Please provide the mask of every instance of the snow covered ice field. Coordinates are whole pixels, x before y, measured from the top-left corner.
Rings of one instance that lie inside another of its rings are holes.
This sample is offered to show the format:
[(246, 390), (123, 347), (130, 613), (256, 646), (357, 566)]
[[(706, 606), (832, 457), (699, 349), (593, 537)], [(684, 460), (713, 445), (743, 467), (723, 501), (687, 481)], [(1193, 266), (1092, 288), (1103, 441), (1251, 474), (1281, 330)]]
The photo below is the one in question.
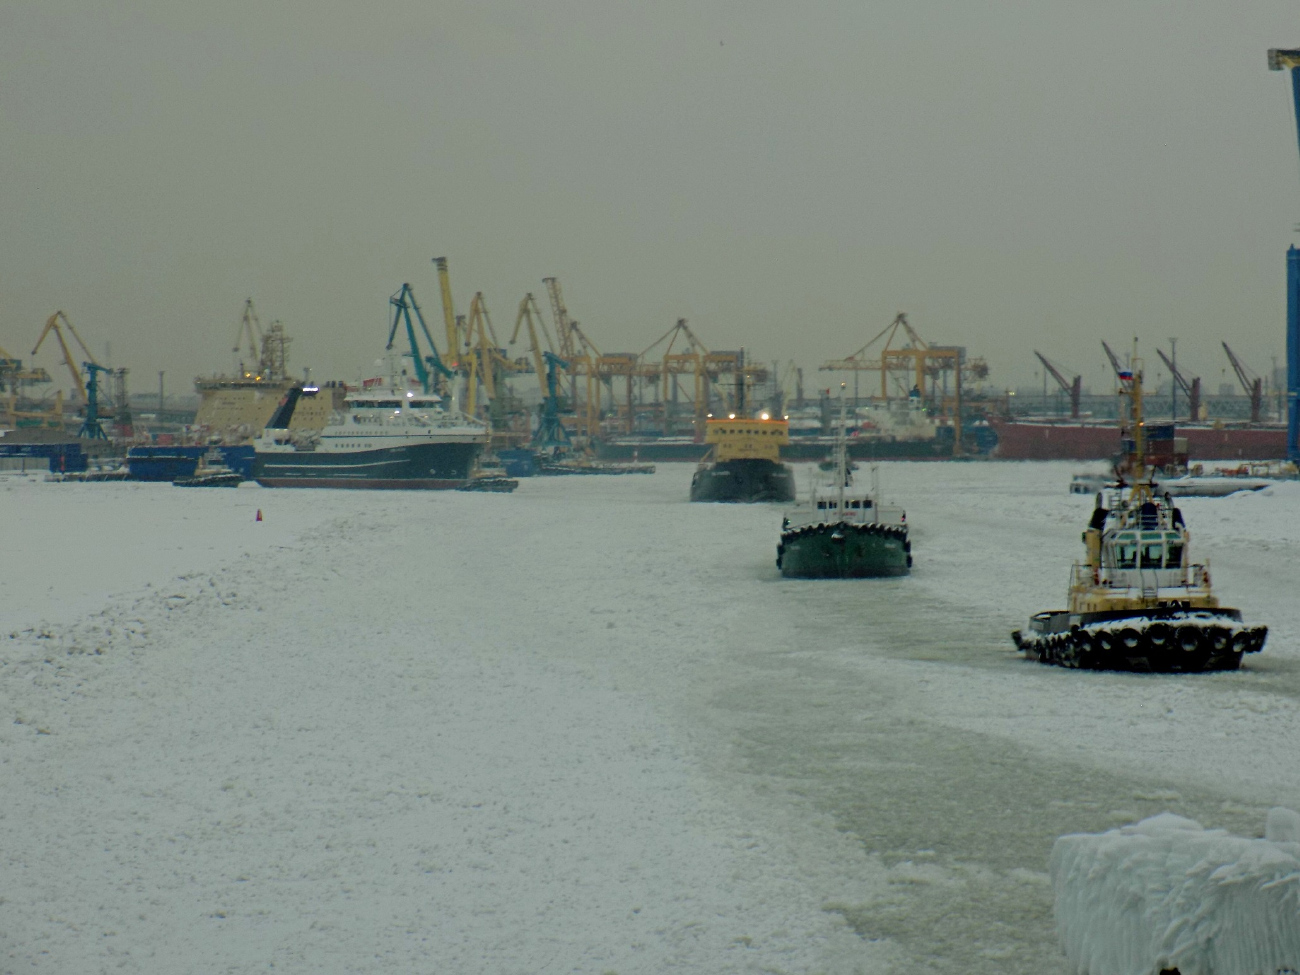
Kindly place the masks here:
[(186, 491), (150, 484), (59, 484), (0, 478), (6, 528), (0, 577), (0, 972), (531, 972), (1042, 973), (1066, 970), (1053, 928), (1046, 859), (1058, 834), (1101, 831), (1166, 810), (1243, 835), (1258, 835), (1270, 805), (1300, 806), (1300, 601), (1294, 597), (1300, 542), (1300, 484), (1222, 500), (1184, 499), (1196, 557), (1209, 557), (1220, 597), (1271, 629), (1267, 648), (1240, 673), (1184, 676), (1068, 672), (1021, 661), (1007, 636), (1031, 612), (1060, 605), (1092, 499), (1066, 493), (1073, 464), (881, 464), (886, 495), (907, 505), (917, 567), (909, 579), (835, 582), (781, 580), (774, 565), (780, 508), (687, 504), (691, 465), (662, 465), (653, 477), (532, 479), (511, 496), (258, 489)]

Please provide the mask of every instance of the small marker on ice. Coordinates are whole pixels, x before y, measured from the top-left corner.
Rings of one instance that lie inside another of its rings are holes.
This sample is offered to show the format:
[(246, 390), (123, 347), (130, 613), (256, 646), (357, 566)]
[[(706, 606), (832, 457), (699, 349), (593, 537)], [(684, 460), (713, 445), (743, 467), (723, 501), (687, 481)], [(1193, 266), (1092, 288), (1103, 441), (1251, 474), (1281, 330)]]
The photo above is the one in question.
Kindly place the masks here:
[(263, 522), (263, 517), (261, 509), (257, 509), (255, 521), (258, 522)]

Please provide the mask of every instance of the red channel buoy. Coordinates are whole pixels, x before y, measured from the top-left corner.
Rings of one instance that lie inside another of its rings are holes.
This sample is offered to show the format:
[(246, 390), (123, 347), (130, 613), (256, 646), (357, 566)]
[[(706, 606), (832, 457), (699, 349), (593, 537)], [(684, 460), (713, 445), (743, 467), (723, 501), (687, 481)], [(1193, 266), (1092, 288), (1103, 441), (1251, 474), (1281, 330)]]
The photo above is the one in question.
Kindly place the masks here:
[(255, 521), (258, 522), (263, 522), (263, 515), (261, 509), (257, 509)]

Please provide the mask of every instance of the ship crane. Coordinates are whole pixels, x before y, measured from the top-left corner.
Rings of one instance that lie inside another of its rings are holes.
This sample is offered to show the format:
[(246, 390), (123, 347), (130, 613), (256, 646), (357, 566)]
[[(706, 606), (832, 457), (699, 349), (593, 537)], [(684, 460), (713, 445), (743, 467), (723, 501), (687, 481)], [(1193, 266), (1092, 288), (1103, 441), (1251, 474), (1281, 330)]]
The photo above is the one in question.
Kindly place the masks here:
[(1067, 381), (1059, 368), (1044, 356), (1041, 352), (1034, 349), (1034, 353), (1063, 391), (1070, 396), (1071, 419), (1078, 419), (1080, 415), (1081, 383), (1081, 376), (1075, 375), (1071, 381)]
[(1177, 369), (1169, 357), (1161, 350), (1157, 348), (1157, 353), (1179, 387), (1188, 398), (1189, 403), (1190, 419), (1194, 422), (1200, 419), (1201, 382), (1200, 377), (1194, 377), (1189, 380)]
[[(399, 291), (390, 298), (390, 304), (394, 309), (392, 322), (386, 348), (392, 351), (399, 323), (404, 325), (410, 351), (404, 354), (412, 359), (415, 372), (423, 392), (427, 394), (435, 393), (436, 377), (452, 379), (456, 374), (443, 363), (409, 283), (404, 283)], [(428, 345), (429, 353), (422, 352), (412, 319), (412, 310)]]
[(1250, 399), (1250, 423), (1259, 423), (1261, 419), (1262, 397), (1262, 380), (1244, 365), (1224, 341), (1223, 347), (1236, 376), (1241, 386)]
[[(239, 359), (239, 374), (246, 379), (249, 375), (245, 363), (247, 361), (260, 362), (260, 354), (266, 340), (251, 296), (245, 302), (233, 352)], [(241, 353), (246, 342), (248, 350), (248, 360), (244, 359)]]

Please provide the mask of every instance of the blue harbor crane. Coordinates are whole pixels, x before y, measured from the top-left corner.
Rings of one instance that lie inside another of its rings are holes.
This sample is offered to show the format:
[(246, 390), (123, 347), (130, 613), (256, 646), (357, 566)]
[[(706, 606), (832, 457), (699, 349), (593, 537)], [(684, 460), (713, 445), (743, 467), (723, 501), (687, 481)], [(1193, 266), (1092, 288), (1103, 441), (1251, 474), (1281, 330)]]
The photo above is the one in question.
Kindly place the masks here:
[(552, 453), (570, 447), (571, 439), (569, 433), (560, 420), (557, 369), (567, 370), (569, 363), (548, 350), (542, 350), (541, 354), (545, 362), (546, 376), (546, 393), (541, 408), (538, 427), (533, 436), (532, 441), (535, 447)]
[(84, 419), (78, 433), (78, 437), (94, 440), (107, 440), (108, 438), (100, 423), (99, 404), (99, 386), (98, 375), (112, 373), (111, 369), (94, 362), (82, 362), (88, 376), (85, 386), (87, 400)]
[[(404, 324), (409, 350), (402, 355), (411, 358), (417, 378), (425, 394), (445, 392), (446, 380), (454, 378), (455, 373), (444, 364), (421, 312), (409, 283), (403, 283), (401, 290), (389, 298), (394, 311), (386, 348), (392, 351), (399, 324)], [(422, 351), (412, 318), (412, 310), (427, 343), (429, 352)]]
[[(1300, 464), (1300, 250), (1293, 245), (1287, 251), (1287, 334), (1287, 458)], [(1291, 75), (1293, 101), (1297, 124), (1297, 134), (1300, 139), (1300, 49), (1269, 49), (1268, 54), (1268, 68), (1275, 71), (1289, 70)]]

